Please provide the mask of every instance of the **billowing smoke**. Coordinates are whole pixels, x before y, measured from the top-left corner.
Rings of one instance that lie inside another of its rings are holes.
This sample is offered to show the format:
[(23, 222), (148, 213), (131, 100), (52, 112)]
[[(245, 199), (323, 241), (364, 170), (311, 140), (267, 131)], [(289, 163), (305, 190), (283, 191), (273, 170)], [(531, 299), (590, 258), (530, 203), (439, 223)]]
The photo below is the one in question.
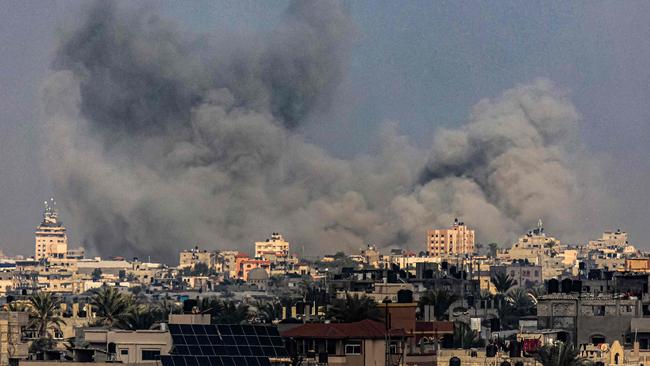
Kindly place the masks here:
[(108, 2), (99, 2), (89, 9), (81, 26), (65, 34), (42, 92), (42, 112), (47, 128), (45, 166), (55, 183), (58, 200), (63, 203), (84, 245), (102, 254), (147, 256), (172, 261), (179, 249), (195, 245), (213, 249), (236, 248), (250, 250), (251, 243), (278, 231), (311, 254), (356, 249), (367, 243), (424, 250), (424, 231), (431, 226), (448, 226), (456, 215), (477, 229), (480, 240), (504, 242), (543, 218), (560, 234), (579, 233), (574, 220), (581, 219), (591, 198), (580, 173), (587, 160), (582, 157), (577, 139), (579, 115), (560, 89), (542, 79), (508, 90), (496, 99), (481, 101), (474, 109), (468, 123), (458, 130), (439, 130), (430, 150), (416, 147), (390, 123), (379, 132), (380, 151), (346, 160), (333, 158), (324, 150), (307, 142), (295, 129), (314, 111), (327, 108), (346, 67), (354, 29), (344, 11), (330, 1), (300, 1), (289, 4), (282, 23), (274, 33), (225, 42), (203, 36), (188, 35), (149, 11), (128, 12)]

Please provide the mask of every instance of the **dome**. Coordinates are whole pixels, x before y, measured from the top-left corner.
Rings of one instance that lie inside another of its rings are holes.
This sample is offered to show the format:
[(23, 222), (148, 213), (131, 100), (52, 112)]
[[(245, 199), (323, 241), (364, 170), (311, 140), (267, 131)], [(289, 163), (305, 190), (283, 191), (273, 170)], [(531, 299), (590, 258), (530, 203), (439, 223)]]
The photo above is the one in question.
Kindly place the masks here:
[(248, 273), (248, 281), (265, 281), (269, 279), (269, 275), (268, 275), (267, 271), (261, 268), (255, 268)]

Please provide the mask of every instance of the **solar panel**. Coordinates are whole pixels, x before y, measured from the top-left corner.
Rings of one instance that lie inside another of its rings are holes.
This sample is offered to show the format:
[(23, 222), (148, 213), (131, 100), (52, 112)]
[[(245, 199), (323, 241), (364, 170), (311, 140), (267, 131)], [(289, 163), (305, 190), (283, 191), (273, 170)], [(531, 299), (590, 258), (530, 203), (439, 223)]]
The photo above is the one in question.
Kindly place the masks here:
[(163, 366), (270, 366), (271, 364), (267, 357), (255, 357), (254, 356), (246, 357), (218, 356), (205, 356), (183, 355), (166, 355), (161, 357), (161, 362)]
[[(174, 345), (173, 355), (185, 355), (193, 357), (199, 357), (204, 356), (208, 357), (217, 356), (222, 357), (215, 362), (225, 362), (222, 366), (230, 365), (231, 360), (238, 365), (243, 364), (238, 362), (248, 362), (250, 357), (255, 358), (251, 366), (259, 366), (259, 358), (287, 358), (288, 354), (283, 341), (276, 327), (261, 325), (183, 325), (170, 325), (169, 329)], [(194, 366), (194, 359), (184, 359), (185, 365), (170, 365), (163, 366)], [(242, 357), (248, 361), (241, 361)]]

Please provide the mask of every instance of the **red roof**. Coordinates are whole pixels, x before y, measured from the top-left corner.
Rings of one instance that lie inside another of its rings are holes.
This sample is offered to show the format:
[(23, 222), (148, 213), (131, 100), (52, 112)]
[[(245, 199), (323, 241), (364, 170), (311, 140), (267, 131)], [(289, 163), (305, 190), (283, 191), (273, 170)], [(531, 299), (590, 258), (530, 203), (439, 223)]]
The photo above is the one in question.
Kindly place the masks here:
[(449, 321), (434, 321), (430, 322), (422, 321), (417, 321), (416, 324), (416, 329), (415, 327), (416, 332), (441, 332), (445, 333), (454, 331), (454, 326), (453, 322)]
[[(307, 338), (330, 339), (342, 339), (355, 338), (364, 339), (385, 338), (385, 324), (380, 322), (367, 319), (359, 322), (349, 323), (310, 323), (292, 328), (281, 333), (283, 337)], [(391, 334), (397, 336), (402, 336), (405, 334), (403, 330), (392, 330)]]

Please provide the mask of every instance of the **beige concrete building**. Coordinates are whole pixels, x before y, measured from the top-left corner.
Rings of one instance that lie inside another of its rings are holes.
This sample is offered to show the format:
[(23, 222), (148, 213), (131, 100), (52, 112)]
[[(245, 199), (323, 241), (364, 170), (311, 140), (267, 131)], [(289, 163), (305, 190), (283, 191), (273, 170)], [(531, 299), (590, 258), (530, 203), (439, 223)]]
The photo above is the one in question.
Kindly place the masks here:
[(289, 242), (285, 241), (281, 234), (277, 233), (272, 233), (271, 237), (265, 241), (261, 242), (255, 242), (255, 258), (265, 260), (273, 261), (282, 260), (286, 260), (289, 256), (290, 245)]
[(542, 264), (541, 257), (554, 255), (561, 252), (564, 248), (559, 240), (553, 237), (547, 236), (543, 229), (541, 219), (536, 229), (532, 230), (520, 237), (516, 243), (508, 250), (503, 253), (499, 254), (499, 258), (506, 260), (527, 260), (531, 263), (536, 264)]
[(29, 316), (27, 312), (8, 312), (2, 311), (0, 314), (0, 366), (9, 365), (9, 359), (23, 359), (28, 357), (28, 344), (23, 342), (22, 334), (24, 328), (29, 324)]
[(52, 200), (44, 202), (45, 208), (43, 215), (43, 220), (36, 230), (35, 235), (35, 259), (38, 260), (53, 258), (54, 259), (62, 259), (66, 257), (68, 250), (68, 246), (66, 229), (58, 217), (58, 213), (55, 207), (55, 202)]
[(216, 264), (216, 260), (217, 254), (212, 251), (202, 250), (197, 247), (189, 250), (184, 250), (180, 252), (179, 261), (179, 268), (193, 268), (196, 264), (201, 263), (205, 264), (209, 269), (214, 269)]
[(223, 273), (224, 277), (231, 278), (236, 278), (238, 270), (236, 263), (237, 257), (240, 253), (237, 251), (222, 251), (217, 254), (216, 265), (215, 270), (219, 272)]
[(605, 231), (600, 239), (593, 240), (589, 241), (588, 245), (589, 249), (603, 249), (608, 248), (612, 249), (619, 248), (624, 248), (629, 245), (628, 240), (628, 234), (619, 229), (616, 231)]
[(117, 330), (97, 329), (91, 328), (84, 330), (84, 341), (98, 348), (105, 347), (109, 348), (109, 352), (115, 349), (115, 360), (127, 364), (149, 364), (154, 365), (159, 364), (159, 359), (161, 355), (168, 355), (172, 345), (171, 334), (165, 330)]
[(427, 251), (430, 256), (472, 254), (474, 253), (475, 239), (475, 231), (468, 228), (463, 222), (459, 222), (456, 218), (451, 229), (437, 229), (427, 231)]

